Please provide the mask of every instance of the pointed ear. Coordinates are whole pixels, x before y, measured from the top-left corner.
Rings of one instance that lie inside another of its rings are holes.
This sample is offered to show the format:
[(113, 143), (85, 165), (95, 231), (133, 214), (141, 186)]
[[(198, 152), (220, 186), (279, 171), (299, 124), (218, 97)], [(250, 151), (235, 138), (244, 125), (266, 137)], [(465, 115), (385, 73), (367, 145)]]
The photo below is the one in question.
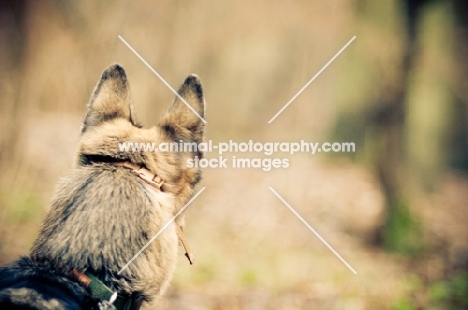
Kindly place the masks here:
[(88, 111), (82, 126), (82, 133), (93, 127), (117, 118), (123, 118), (129, 120), (132, 124), (136, 124), (132, 103), (130, 89), (124, 69), (119, 64), (114, 64), (105, 70), (102, 75), (101, 79), (96, 86), (88, 105)]
[(173, 132), (180, 132), (176, 128), (181, 127), (189, 130), (197, 138), (202, 139), (204, 124), (207, 122), (203, 119), (204, 115), (205, 106), (202, 87), (199, 79), (196, 75), (192, 75), (188, 76), (178, 91), (179, 96), (176, 96), (172, 104), (160, 122), (160, 126), (166, 129), (166, 131)]

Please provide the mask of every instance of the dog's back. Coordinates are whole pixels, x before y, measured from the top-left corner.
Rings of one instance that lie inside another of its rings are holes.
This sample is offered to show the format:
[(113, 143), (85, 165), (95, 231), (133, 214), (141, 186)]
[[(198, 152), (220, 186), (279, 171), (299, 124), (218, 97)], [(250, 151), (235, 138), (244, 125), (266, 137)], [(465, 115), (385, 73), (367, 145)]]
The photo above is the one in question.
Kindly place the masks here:
[(93, 308), (93, 301), (89, 299), (85, 288), (75, 281), (62, 275), (56, 266), (51, 267), (46, 264), (37, 264), (25, 257), (7, 266), (0, 268), (0, 309), (45, 309), (49, 310), (64, 309), (89, 309)]
[[(115, 275), (158, 231), (173, 215), (173, 199), (169, 193), (157, 192), (128, 169), (104, 163), (94, 163), (74, 170), (67, 178), (61, 181), (42, 230), (32, 249), (32, 258), (45, 258), (67, 264), (78, 270), (87, 270), (96, 275), (113, 290), (131, 295), (135, 291), (144, 292), (145, 299), (150, 299), (166, 287), (175, 267), (177, 252), (177, 237), (174, 225), (167, 227), (149, 247), (130, 264), (122, 277)], [(131, 282), (126, 278), (125, 274), (131, 274)]]

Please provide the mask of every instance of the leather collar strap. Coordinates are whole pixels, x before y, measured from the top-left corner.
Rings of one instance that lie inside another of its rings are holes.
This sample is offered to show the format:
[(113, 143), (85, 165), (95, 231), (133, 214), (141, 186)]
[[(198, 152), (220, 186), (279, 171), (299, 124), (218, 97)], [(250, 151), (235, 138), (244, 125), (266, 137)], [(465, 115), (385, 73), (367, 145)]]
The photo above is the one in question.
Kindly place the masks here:
[(139, 177), (147, 183), (159, 190), (161, 190), (161, 186), (164, 184), (164, 180), (160, 177), (145, 167), (137, 164), (135, 164), (129, 161), (120, 161), (122, 162), (117, 162), (113, 163), (117, 166), (120, 166), (131, 170), (133, 174)]
[[(88, 289), (92, 297), (99, 300), (106, 301), (110, 301), (114, 306), (117, 310), (139, 310), (143, 301), (143, 297), (138, 294), (128, 295), (118, 294), (116, 298), (114, 296), (115, 292), (114, 292), (107, 286), (101, 281), (91, 273), (87, 271), (83, 273), (75, 269), (72, 269), (71, 273), (78, 281)], [(115, 298), (115, 300), (111, 299)]]
[(185, 251), (185, 255), (189, 261), (189, 262), (192, 266), (194, 262), (194, 257), (192, 252), (186, 239), (181, 226), (177, 225), (176, 224), (176, 229), (178, 236), (179, 239)]
[[(158, 190), (163, 191), (160, 187), (164, 184), (164, 180), (156, 174), (150, 171), (150, 170), (143, 166), (133, 163), (129, 161), (122, 161), (113, 163), (117, 166), (123, 167), (131, 170), (133, 174), (139, 177), (146, 182)], [(186, 239), (181, 226), (176, 225), (176, 229), (178, 237), (185, 251), (185, 255), (189, 261), (192, 266), (194, 262), (194, 257), (191, 251), (188, 243)]]

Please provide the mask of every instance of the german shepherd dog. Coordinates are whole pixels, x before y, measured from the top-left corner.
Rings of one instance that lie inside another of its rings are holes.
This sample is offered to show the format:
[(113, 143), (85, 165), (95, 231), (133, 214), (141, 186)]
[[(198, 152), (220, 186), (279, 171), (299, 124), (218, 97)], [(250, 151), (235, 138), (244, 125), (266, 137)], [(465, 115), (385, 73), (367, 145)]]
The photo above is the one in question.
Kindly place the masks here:
[[(122, 151), (118, 144), (123, 142), (142, 143), (201, 143), (203, 139), (205, 106), (202, 88), (197, 76), (191, 75), (185, 80), (172, 104), (157, 126), (147, 129), (142, 128), (136, 120), (128, 82), (124, 69), (118, 65), (113, 65), (104, 71), (92, 95), (82, 128), (73, 169), (58, 185), (39, 234), (32, 247), (30, 254), (0, 269), (0, 309), (137, 309), (143, 304), (147, 306), (154, 303), (167, 288), (175, 268), (178, 250), (178, 235), (184, 224), (183, 212), (171, 225), (166, 225), (184, 206), (194, 194), (194, 189), (201, 178), (200, 169), (186, 166), (187, 159), (203, 156), (196, 148), (185, 152)], [(126, 265), (165, 225), (167, 227), (130, 264)], [(187, 105), (197, 112), (198, 117)]]

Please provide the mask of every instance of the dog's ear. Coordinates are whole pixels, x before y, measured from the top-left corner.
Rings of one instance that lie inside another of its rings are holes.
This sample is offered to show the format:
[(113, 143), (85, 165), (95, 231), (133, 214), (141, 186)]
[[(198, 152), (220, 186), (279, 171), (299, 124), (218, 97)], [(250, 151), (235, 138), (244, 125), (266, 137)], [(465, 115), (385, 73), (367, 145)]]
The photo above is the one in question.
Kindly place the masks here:
[(133, 108), (129, 84), (124, 70), (120, 65), (114, 64), (104, 71), (100, 80), (94, 90), (88, 106), (88, 111), (82, 126), (82, 133), (93, 127), (101, 124), (112, 119), (121, 118), (129, 120), (132, 124), (136, 124)]
[(188, 76), (178, 91), (179, 96), (176, 96), (172, 104), (160, 122), (160, 126), (170, 133), (182, 133), (177, 128), (184, 128), (190, 131), (196, 139), (201, 139), (203, 134), (204, 124), (205, 122), (203, 118), (204, 116), (205, 105), (202, 87), (199, 79), (196, 75), (192, 75)]

